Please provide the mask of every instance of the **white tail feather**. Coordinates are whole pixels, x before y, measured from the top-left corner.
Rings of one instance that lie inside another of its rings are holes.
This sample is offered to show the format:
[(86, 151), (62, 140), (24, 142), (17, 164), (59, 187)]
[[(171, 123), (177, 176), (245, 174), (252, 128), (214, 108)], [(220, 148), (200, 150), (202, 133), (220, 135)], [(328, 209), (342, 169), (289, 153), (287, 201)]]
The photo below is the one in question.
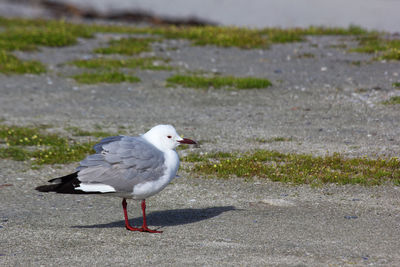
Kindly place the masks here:
[(112, 186), (104, 184), (89, 184), (81, 183), (79, 186), (74, 189), (79, 190), (86, 192), (94, 192), (107, 193), (116, 192), (115, 188), (112, 187)]

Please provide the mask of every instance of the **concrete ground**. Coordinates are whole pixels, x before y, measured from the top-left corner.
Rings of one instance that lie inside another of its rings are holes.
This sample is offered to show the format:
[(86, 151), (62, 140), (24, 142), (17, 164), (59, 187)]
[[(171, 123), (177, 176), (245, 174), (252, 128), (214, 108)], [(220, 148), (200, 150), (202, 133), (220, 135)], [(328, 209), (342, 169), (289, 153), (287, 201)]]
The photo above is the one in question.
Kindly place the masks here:
[[(370, 61), (371, 55), (349, 53), (335, 45), (345, 43), (349, 48), (355, 43), (348, 37), (311, 37), (307, 42), (272, 46), (269, 50), (242, 50), (234, 48), (195, 47), (184, 41), (171, 40), (155, 44), (150, 55), (168, 57), (171, 65), (189, 70), (218, 72), (225, 75), (266, 77), (275, 85), (267, 89), (235, 91), (229, 90), (201, 90), (165, 87), (165, 81), (173, 72), (135, 71), (142, 80), (139, 84), (81, 85), (67, 77), (82, 70), (63, 64), (68, 61), (92, 56), (92, 49), (117, 36), (102, 34), (91, 40), (80, 40), (79, 45), (63, 48), (44, 48), (34, 53), (16, 53), (20, 58), (41, 60), (49, 66), (50, 71), (42, 75), (0, 75), (0, 115), (6, 124), (27, 125), (50, 124), (53, 131), (63, 132), (68, 125), (92, 130), (100, 125), (104, 131), (116, 132), (123, 126), (129, 134), (136, 135), (159, 123), (171, 123), (186, 137), (202, 140), (202, 147), (190, 149), (197, 152), (217, 151), (245, 151), (258, 148), (317, 155), (338, 152), (350, 157), (366, 155), (388, 157), (398, 156), (400, 151), (399, 106), (387, 106), (380, 103), (399, 93), (391, 84), (400, 80), (400, 62)], [(75, 196), (38, 193), (33, 188), (52, 178), (72, 171), (78, 165), (47, 166), (33, 171), (28, 163), (0, 160), (0, 266), (92, 266), (156, 265), (183, 266), (243, 265), (260, 266), (400, 266), (400, 188), (390, 184), (374, 187), (326, 185), (321, 188), (294, 186), (257, 179), (246, 181), (240, 178), (225, 180), (194, 176), (181, 170), (177, 179), (163, 191), (147, 201), (149, 226), (165, 231), (161, 235), (125, 231), (120, 199), (95, 196)], [(133, 224), (141, 224), (140, 202), (129, 201), (128, 210)], [(291, 137), (292, 141), (259, 144), (255, 138)]]

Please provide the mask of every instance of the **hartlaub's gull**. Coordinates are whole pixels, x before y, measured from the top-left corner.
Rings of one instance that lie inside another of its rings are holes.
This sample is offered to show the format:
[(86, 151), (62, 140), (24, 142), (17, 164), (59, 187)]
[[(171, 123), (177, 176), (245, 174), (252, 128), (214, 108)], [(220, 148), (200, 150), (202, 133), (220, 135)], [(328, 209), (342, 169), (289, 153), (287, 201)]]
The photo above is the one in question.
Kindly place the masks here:
[[(143, 135), (135, 137), (127, 136), (114, 136), (103, 139), (93, 147), (96, 153), (88, 156), (82, 161), (74, 173), (61, 177), (50, 180), (51, 185), (45, 185), (39, 186), (35, 189), (42, 192), (53, 192), (69, 194), (94, 194), (113, 195), (123, 198), (122, 203), (125, 220), (126, 230), (156, 233), (160, 233), (161, 231), (152, 230), (147, 227), (145, 210), (146, 208), (145, 199), (159, 192), (166, 187), (173, 178), (175, 178), (179, 165), (179, 158), (175, 148), (180, 144), (196, 144), (195, 141), (185, 138), (181, 138), (177, 133), (174, 127), (170, 125), (157, 125)], [(132, 227), (129, 223), (127, 212), (127, 204), (126, 199), (131, 199), (142, 200), (143, 223), (141, 228)]]

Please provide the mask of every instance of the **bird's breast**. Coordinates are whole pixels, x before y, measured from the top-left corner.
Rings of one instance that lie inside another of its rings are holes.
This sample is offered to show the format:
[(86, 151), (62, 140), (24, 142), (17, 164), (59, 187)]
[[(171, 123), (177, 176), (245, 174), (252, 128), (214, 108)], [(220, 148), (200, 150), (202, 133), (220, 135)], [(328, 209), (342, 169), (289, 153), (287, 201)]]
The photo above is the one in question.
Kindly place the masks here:
[(179, 158), (176, 151), (172, 150), (164, 153), (165, 161), (164, 162), (165, 170), (163, 175), (157, 179), (152, 180), (144, 183), (138, 184), (134, 186), (132, 194), (132, 198), (137, 199), (144, 199), (149, 197), (159, 192), (165, 188), (170, 182), (175, 177), (179, 167)]

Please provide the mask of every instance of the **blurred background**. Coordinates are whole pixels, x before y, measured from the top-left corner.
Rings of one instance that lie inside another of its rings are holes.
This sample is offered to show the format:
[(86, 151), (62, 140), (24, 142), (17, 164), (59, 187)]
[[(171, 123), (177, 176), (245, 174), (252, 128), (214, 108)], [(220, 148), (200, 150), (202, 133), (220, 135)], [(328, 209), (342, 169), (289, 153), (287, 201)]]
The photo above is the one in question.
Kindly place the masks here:
[(311, 25), (324, 26), (335, 26), (346, 27), (352, 24), (361, 26), (365, 28), (393, 32), (400, 32), (400, 0), (167, 0), (24, 0), (0, 0), (0, 16), (15, 17), (34, 17), (57, 18), (64, 17), (77, 20), (90, 19), (142, 22), (160, 24), (175, 24), (202, 25), (206, 24), (219, 25), (231, 25), (247, 27), (306, 27)]

